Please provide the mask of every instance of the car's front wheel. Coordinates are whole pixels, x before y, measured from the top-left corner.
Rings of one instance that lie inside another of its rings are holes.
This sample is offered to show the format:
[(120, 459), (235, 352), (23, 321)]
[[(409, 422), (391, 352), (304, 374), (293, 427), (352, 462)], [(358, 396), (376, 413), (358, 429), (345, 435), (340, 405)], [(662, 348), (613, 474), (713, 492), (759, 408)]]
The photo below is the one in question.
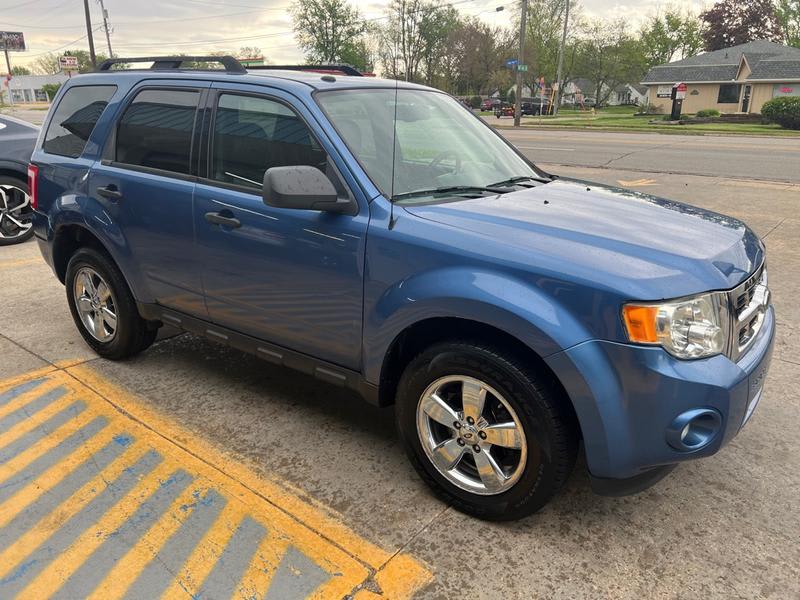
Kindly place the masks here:
[(135, 301), (122, 274), (114, 263), (107, 255), (92, 248), (82, 248), (73, 255), (68, 264), (65, 282), (68, 301), (72, 316), (84, 340), (102, 357), (114, 360), (124, 359), (141, 352), (152, 344), (158, 334), (155, 325), (142, 319), (138, 312)]
[(537, 372), (514, 356), (477, 342), (449, 342), (432, 346), (411, 361), (401, 378), (396, 399), (396, 416), (399, 431), (413, 465), (439, 497), (462, 511), (484, 519), (507, 520), (523, 517), (540, 509), (565, 482), (573, 467), (577, 452), (577, 436), (574, 418), (546, 374)]
[(20, 180), (13, 178), (0, 176), (0, 246), (24, 242), (34, 235), (32, 224), (33, 212), (27, 184)]

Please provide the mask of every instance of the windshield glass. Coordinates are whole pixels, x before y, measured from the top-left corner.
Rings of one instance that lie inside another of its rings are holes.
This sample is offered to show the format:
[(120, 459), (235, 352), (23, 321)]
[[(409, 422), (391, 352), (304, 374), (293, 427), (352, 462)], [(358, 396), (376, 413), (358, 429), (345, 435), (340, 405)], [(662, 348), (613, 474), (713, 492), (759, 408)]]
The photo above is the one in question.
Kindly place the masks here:
[[(400, 196), (429, 191), (432, 196), (438, 188), (491, 188), (492, 184), (520, 177), (542, 178), (540, 174), (514, 152), (500, 137), (451, 97), (432, 91), (404, 89), (363, 89), (320, 92), (317, 100), (364, 169), (385, 196), (396, 199)], [(397, 143), (393, 152), (393, 139)]]

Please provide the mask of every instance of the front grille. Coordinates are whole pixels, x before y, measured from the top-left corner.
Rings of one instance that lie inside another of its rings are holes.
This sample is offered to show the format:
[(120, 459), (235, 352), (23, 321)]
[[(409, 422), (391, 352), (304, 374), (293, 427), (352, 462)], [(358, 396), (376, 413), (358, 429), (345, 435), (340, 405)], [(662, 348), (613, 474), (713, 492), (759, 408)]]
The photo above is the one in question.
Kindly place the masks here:
[(766, 265), (762, 263), (760, 267), (743, 283), (729, 293), (729, 301), (732, 311), (731, 319), (733, 331), (733, 342), (730, 354), (733, 360), (740, 358), (749, 348), (763, 324), (770, 297), (768, 286)]

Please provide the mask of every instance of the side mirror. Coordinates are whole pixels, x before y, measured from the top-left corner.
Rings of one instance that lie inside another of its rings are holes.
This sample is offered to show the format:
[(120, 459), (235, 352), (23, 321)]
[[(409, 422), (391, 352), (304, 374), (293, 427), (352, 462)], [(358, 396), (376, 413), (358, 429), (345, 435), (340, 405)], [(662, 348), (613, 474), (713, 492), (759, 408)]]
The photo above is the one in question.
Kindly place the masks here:
[(264, 175), (262, 195), (265, 204), (279, 208), (322, 211), (339, 213), (354, 214), (354, 203), (349, 199), (340, 199), (334, 186), (325, 174), (315, 167), (309, 166), (286, 166), (284, 167), (273, 167), (267, 170)]

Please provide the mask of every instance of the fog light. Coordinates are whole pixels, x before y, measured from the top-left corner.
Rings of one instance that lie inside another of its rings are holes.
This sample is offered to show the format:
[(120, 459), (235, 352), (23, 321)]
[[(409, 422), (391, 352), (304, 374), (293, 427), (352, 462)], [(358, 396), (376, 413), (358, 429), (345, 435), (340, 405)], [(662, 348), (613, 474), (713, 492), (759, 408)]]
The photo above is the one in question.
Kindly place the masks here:
[(722, 421), (720, 413), (712, 409), (695, 409), (684, 412), (675, 419), (666, 431), (666, 440), (674, 448), (683, 452), (689, 452), (699, 450), (709, 445), (717, 436), (721, 429)]

